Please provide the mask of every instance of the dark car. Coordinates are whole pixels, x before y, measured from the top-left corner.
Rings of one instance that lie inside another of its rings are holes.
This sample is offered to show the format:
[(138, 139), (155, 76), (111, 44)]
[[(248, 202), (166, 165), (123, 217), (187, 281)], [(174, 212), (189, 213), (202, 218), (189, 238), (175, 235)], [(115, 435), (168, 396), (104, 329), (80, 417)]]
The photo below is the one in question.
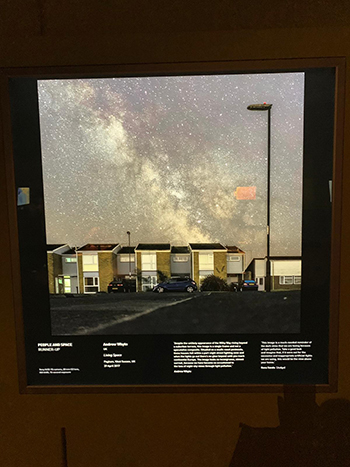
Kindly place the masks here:
[(108, 293), (114, 293), (121, 292), (125, 292), (125, 289), (124, 280), (120, 278), (121, 279), (115, 279), (109, 283), (108, 288)]
[(254, 291), (258, 291), (258, 285), (255, 281), (251, 280), (244, 280), (242, 285), (242, 289), (243, 291), (247, 291), (251, 290)]
[(185, 291), (191, 293), (197, 290), (197, 286), (195, 281), (190, 278), (182, 277), (173, 277), (165, 281), (158, 284), (153, 288), (153, 292), (163, 293), (167, 291), (171, 292), (176, 291), (180, 291), (184, 292)]

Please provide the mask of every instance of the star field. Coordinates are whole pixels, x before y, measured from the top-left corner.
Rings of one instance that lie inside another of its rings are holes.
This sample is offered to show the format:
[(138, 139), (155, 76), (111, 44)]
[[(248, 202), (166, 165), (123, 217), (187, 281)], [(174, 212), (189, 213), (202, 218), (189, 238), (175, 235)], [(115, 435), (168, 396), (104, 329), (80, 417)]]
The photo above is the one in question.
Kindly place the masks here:
[[(304, 78), (303, 73), (267, 74), (63, 80), (38, 81), (43, 166), (47, 243), (67, 243), (77, 246), (87, 242), (127, 242), (126, 230), (130, 231), (133, 245), (139, 242), (170, 242), (174, 244), (186, 244), (190, 242), (219, 242), (240, 247), (254, 256), (264, 256), (266, 252), (267, 123), (267, 112), (251, 112), (246, 109), (249, 104), (266, 102), (273, 104), (271, 115), (271, 255), (299, 255), (301, 242), (302, 165)], [(238, 186), (256, 186), (256, 200), (237, 200), (233, 194)]]

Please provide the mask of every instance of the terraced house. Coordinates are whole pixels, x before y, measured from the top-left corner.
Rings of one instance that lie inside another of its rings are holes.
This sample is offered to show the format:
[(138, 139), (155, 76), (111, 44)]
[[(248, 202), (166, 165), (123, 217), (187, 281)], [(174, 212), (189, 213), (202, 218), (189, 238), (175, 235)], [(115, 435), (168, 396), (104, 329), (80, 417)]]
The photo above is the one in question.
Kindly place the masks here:
[(126, 278), (131, 276), (134, 277), (136, 273), (135, 252), (135, 246), (121, 246), (117, 251), (117, 276), (120, 278)]
[[(300, 290), (301, 288), (302, 260), (300, 256), (286, 257), (281, 257), (275, 256), (270, 258), (271, 290)], [(266, 290), (266, 258), (254, 258), (247, 268), (247, 271), (251, 273), (252, 277), (258, 284), (260, 292)]]
[[(76, 250), (67, 246), (69, 248), (62, 252), (62, 279), (61, 281), (59, 277), (59, 285), (60, 289), (58, 293), (79, 293), (78, 273), (77, 266), (77, 257)], [(63, 289), (62, 287), (62, 283), (63, 281)]]
[(220, 243), (191, 243), (189, 244), (192, 260), (192, 279), (199, 285), (208, 276), (213, 274), (225, 280), (227, 279), (227, 248)]
[[(61, 252), (69, 249), (69, 246), (64, 244), (47, 244), (47, 267), (48, 277), (49, 293), (52, 294), (60, 293), (64, 293), (64, 291), (59, 292), (59, 277), (62, 277), (62, 261)], [(61, 288), (64, 288), (63, 284)]]
[(140, 243), (136, 246), (123, 246), (117, 243), (109, 244), (94, 244), (90, 243), (75, 249), (63, 244), (47, 245), (48, 269), (49, 289), (51, 294), (82, 293), (88, 294), (100, 292), (107, 292), (109, 283), (115, 278), (136, 280), (136, 290), (140, 292), (150, 290), (158, 283), (170, 277), (191, 277), (200, 286), (203, 279), (209, 275), (213, 274), (229, 282), (237, 282), (243, 278), (245, 269), (245, 253), (236, 246), (224, 246), (220, 243), (192, 243), (188, 245), (173, 246), (169, 243)]
[(162, 281), (167, 278), (171, 277), (171, 248), (170, 243), (139, 243), (135, 249), (136, 256), (137, 284), (137, 291), (146, 291), (153, 288), (157, 283)]
[(171, 246), (171, 276), (184, 277), (190, 277), (192, 269), (191, 262), (191, 254), (189, 246)]
[(80, 293), (86, 293), (107, 292), (109, 282), (117, 275), (117, 259), (118, 243), (113, 244), (87, 244), (77, 249), (78, 259), (78, 270)]
[(228, 284), (233, 283), (237, 283), (244, 279), (244, 274), (246, 266), (245, 252), (236, 246), (226, 246), (227, 250), (227, 280)]
[(56, 294), (79, 293), (77, 266), (77, 258), (75, 249), (70, 247), (68, 244), (57, 244), (53, 245), (47, 245), (47, 262), (48, 270), (49, 292), (51, 294)]

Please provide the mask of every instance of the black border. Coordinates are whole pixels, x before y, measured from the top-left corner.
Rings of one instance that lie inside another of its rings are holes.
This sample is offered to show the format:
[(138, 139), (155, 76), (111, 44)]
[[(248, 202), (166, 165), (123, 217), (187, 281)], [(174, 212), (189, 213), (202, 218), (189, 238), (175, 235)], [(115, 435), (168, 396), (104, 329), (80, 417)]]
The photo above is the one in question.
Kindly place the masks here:
[[(22, 283), (23, 299), (23, 316), (26, 338), (26, 349), (33, 342), (37, 342), (45, 326), (44, 319), (31, 320), (34, 315), (38, 318), (44, 309), (47, 317), (47, 307), (42, 305), (44, 300), (37, 302), (37, 296), (48, 299), (47, 272), (42, 263), (46, 263), (46, 243), (42, 191), (41, 163), (32, 163), (32, 152), (40, 153), (40, 140), (36, 90), (34, 99), (34, 86), (36, 89), (36, 80), (32, 78), (16, 78), (10, 80), (10, 93), (12, 113), (13, 143), (13, 151), (15, 156), (16, 178), (16, 186), (28, 186), (28, 180), (33, 181), (31, 196), (32, 202), (29, 209), (25, 210), (28, 206), (22, 207), (18, 217), (22, 277), (27, 277)], [(311, 307), (314, 313), (303, 316), (302, 325), (302, 335), (308, 327), (315, 328), (315, 318), (318, 318), (317, 335), (327, 332), (326, 342), (328, 342), (329, 302), (329, 281), (331, 214), (329, 207), (329, 192), (318, 188), (323, 185), (315, 175), (322, 169), (322, 181), (328, 180), (333, 161), (330, 157), (327, 164), (319, 164), (323, 154), (333, 152), (334, 95), (334, 78), (335, 68), (332, 69), (332, 87), (323, 86), (321, 82), (315, 83), (315, 76), (331, 71), (318, 69), (265, 70), (263, 72), (304, 71), (308, 77), (305, 85), (310, 87), (305, 97), (305, 113), (310, 115), (305, 125), (304, 150), (310, 154), (310, 171), (304, 179), (305, 187), (303, 201), (305, 210), (311, 215), (309, 228), (303, 221), (303, 279), (309, 275), (315, 277), (315, 270), (309, 262), (309, 271), (305, 265), (305, 255), (309, 255), (313, 260), (320, 252), (322, 258), (327, 257), (327, 268), (317, 267), (316, 275), (321, 275), (322, 281), (313, 281), (312, 288), (303, 288), (303, 307), (311, 305), (316, 296), (321, 308)], [(325, 358), (324, 362), (328, 362), (328, 346), (320, 342)], [(18, 88), (23, 89), (27, 86), (31, 87), (32, 94), (26, 90), (22, 95)], [(36, 242), (34, 249), (32, 239), (38, 237), (45, 241)], [(303, 381), (294, 384), (315, 384), (315, 382)], [(26, 359), (29, 371), (32, 356)], [(27, 229), (24, 236), (20, 237), (23, 226)], [(273, 384), (291, 383), (286, 381), (275, 382), (269, 381)], [(327, 307), (327, 314), (322, 313), (318, 310)], [(306, 136), (308, 131), (313, 135), (313, 140)], [(328, 223), (329, 229), (324, 230), (324, 222)], [(253, 384), (247, 381), (242, 381), (237, 384)], [(320, 200), (319, 204), (314, 203), (315, 198)], [(309, 239), (304, 243), (304, 234)], [(262, 381), (254, 384), (269, 384)], [(16, 170), (22, 166), (21, 174)], [(320, 96), (322, 96), (322, 104), (320, 107)], [(244, 336), (240, 335), (238, 340), (242, 340)], [(22, 109), (28, 110), (27, 115)], [(25, 175), (24, 180), (20, 175)]]

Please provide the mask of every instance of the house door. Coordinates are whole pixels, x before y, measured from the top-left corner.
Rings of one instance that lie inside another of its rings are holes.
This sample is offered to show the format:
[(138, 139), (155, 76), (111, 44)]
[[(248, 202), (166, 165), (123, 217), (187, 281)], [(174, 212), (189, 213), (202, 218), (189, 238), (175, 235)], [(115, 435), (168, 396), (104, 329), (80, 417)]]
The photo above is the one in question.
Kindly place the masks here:
[(153, 275), (148, 275), (150, 276), (142, 276), (142, 291), (147, 291), (153, 289), (154, 286), (157, 285), (157, 276)]
[(56, 293), (60, 294), (64, 294), (65, 293), (64, 288), (64, 277), (62, 276), (58, 276), (56, 279)]
[(71, 293), (71, 280), (70, 276), (64, 276), (64, 293)]
[(265, 277), (259, 277), (255, 280), (257, 280), (258, 286), (258, 291), (265, 291)]

